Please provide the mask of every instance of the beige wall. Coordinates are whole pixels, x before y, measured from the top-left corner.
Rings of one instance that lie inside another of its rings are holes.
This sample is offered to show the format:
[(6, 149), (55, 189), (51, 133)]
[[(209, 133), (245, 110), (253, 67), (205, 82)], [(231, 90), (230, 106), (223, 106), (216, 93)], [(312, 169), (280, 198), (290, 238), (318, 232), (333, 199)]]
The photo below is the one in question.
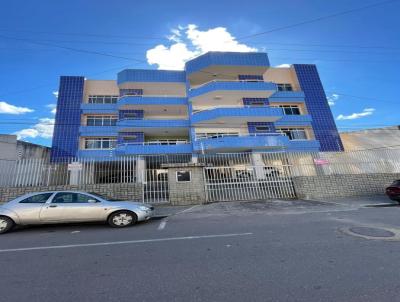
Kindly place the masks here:
[(264, 80), (268, 82), (279, 83), (290, 83), (292, 86), (294, 90), (300, 90), (300, 86), (298, 80), (297, 81), (297, 76), (293, 67), (287, 68), (278, 68), (270, 67), (264, 74)]
[(90, 95), (119, 95), (119, 89), (115, 80), (85, 80), (84, 91), (84, 102), (87, 102), (89, 94)]

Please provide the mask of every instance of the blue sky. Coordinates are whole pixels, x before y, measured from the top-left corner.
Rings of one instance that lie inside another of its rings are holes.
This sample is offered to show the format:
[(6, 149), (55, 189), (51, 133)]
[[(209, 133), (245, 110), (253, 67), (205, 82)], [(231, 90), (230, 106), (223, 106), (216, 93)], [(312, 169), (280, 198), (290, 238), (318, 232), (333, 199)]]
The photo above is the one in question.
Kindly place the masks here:
[[(229, 41), (223, 46), (235, 50), (248, 48), (268, 52), (272, 66), (291, 63), (316, 63), (323, 83), (332, 104), (332, 110), (340, 131), (354, 130), (400, 124), (396, 108), (400, 61), (400, 0), (395, 2), (320, 21), (245, 39), (239, 38), (254, 34), (378, 2), (380, 0), (347, 0), (327, 1), (323, 0), (239, 1), (172, 1), (84, 0), (52, 1), (14, 0), (1, 2), (0, 10), (0, 133), (20, 133), (25, 140), (47, 145), (51, 145), (52, 104), (57, 103), (53, 92), (58, 90), (58, 79), (60, 75), (83, 75), (92, 79), (115, 79), (118, 71), (124, 68), (154, 68), (166, 66), (178, 68), (185, 58), (217, 46), (221, 39)], [(50, 46), (50, 44), (75, 49), (106, 53), (127, 59), (89, 54)]]

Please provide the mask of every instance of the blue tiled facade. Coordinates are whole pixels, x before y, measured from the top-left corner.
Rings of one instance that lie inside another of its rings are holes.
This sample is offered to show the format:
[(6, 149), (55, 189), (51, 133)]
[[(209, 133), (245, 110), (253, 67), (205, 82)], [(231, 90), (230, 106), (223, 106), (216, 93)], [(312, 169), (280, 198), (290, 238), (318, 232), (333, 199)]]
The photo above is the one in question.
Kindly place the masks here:
[[(174, 154), (211, 152), (292, 151), (339, 151), (343, 149), (316, 67), (312, 65), (293, 65), (292, 70), (297, 78), (288, 91), (282, 91), (282, 83), (276, 81), (263, 74), (270, 68), (267, 53), (245, 53), (211, 52), (187, 62), (184, 71), (126, 69), (120, 72), (114, 84), (100, 93), (86, 86), (84, 77), (75, 76), (61, 77), (53, 141), (52, 160), (56, 161), (66, 157), (114, 157), (147, 154)], [(95, 149), (106, 139), (104, 146), (114, 146), (110, 149)], [(228, 65), (230, 77), (224, 77), (222, 70)], [(288, 136), (287, 131), (304, 131), (299, 135)], [(95, 96), (94, 101), (88, 102), (90, 95)], [(91, 124), (100, 126), (90, 126), (86, 121), (90, 117)], [(114, 101), (109, 101), (110, 94), (115, 97)]]
[(52, 161), (59, 161), (65, 158), (77, 156), (76, 155), (78, 151), (79, 139), (79, 129), (81, 122), (81, 104), (83, 100), (84, 84), (84, 77), (78, 76), (61, 76), (60, 81), (56, 115), (52, 145), (51, 158)]
[(325, 92), (322, 85), (317, 69), (315, 65), (301, 64), (294, 64), (294, 68), (301, 88), (305, 95), (305, 102), (312, 119), (312, 125), (316, 139), (320, 142), (320, 151), (343, 151), (343, 146), (331, 111), (328, 104)]

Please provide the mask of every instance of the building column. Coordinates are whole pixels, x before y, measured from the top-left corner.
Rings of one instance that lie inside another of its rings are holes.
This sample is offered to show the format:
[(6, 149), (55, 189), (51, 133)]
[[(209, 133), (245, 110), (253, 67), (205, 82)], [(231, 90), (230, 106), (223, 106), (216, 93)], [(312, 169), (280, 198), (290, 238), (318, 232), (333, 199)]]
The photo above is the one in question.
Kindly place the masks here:
[(252, 152), (251, 157), (252, 166), (254, 166), (255, 174), (257, 179), (265, 179), (265, 168), (264, 170), (265, 165), (263, 161), (262, 156), (260, 153), (256, 153)]
[(136, 182), (139, 183), (143, 183), (145, 180), (146, 162), (144, 158), (142, 157), (138, 157), (136, 160)]

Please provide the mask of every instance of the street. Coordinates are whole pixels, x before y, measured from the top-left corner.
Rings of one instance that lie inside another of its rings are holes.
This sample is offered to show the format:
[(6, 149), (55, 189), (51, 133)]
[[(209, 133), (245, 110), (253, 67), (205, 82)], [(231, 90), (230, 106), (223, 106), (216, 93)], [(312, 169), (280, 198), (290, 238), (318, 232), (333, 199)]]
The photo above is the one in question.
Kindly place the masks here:
[(249, 202), (231, 202), (189, 207), (163, 219), (156, 219), (125, 229), (113, 229), (103, 225), (71, 225), (30, 227), (16, 230), (0, 237), (1, 301), (195, 301), (398, 301), (400, 266), (400, 240), (396, 232), (400, 232), (400, 206), (366, 206), (370, 204), (391, 203), (384, 197), (361, 199), (336, 202), (295, 201)]

